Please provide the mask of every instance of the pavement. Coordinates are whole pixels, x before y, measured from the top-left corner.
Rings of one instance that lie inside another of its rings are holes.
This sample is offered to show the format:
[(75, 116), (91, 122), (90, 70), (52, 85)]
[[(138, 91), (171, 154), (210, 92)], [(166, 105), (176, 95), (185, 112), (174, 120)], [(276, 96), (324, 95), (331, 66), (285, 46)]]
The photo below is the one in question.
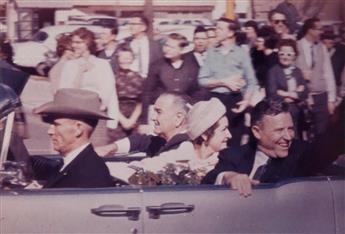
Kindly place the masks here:
[[(29, 151), (30, 155), (36, 155), (41, 154), (45, 155), (52, 154), (58, 154), (54, 150), (47, 132), (49, 125), (42, 121), (39, 115), (33, 113), (33, 109), (45, 103), (53, 100), (52, 90), (50, 84), (47, 78), (41, 77), (35, 77), (29, 79), (21, 95), (21, 99), (27, 123), (28, 134), (28, 138), (24, 139), (24, 143)], [(92, 136), (91, 141), (94, 146), (103, 145), (107, 143), (107, 139), (105, 129), (105, 121), (100, 121), (95, 131)]]
[(50, 82), (46, 79), (36, 79), (30, 78), (27, 83), (21, 95), (22, 102), (27, 123), (28, 133), (28, 138), (23, 140), (28, 150), (31, 155), (36, 154), (54, 154), (56, 153), (53, 149), (49, 138), (47, 132), (49, 125), (41, 121), (41, 117), (33, 113), (33, 109), (44, 103), (51, 101), (53, 97), (50, 86)]

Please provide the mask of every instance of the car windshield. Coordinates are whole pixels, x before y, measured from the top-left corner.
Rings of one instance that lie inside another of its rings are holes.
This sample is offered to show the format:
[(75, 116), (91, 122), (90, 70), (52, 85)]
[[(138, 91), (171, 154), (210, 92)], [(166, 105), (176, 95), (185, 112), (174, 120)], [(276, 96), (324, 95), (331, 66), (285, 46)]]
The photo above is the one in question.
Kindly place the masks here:
[(5, 123), (6, 120), (5, 119), (1, 119), (0, 122), (0, 152), (2, 152), (3, 144), (4, 140), (3, 142), (4, 133), (3, 129), (5, 125), (6, 121)]
[(32, 39), (32, 41), (38, 42), (42, 42), (46, 40), (48, 38), (48, 34), (47, 33), (43, 31), (40, 31), (35, 34), (34, 35)]

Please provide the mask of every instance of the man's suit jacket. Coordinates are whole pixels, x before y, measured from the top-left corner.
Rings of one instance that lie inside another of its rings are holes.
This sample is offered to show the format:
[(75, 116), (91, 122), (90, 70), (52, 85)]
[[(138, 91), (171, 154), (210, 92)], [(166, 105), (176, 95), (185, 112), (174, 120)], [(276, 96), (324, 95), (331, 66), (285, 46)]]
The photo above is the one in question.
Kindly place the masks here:
[(335, 52), (332, 54), (331, 59), (332, 66), (334, 74), (336, 81), (336, 85), (339, 86), (340, 86), (342, 82), (341, 79), (341, 74), (345, 66), (345, 56), (344, 58), (345, 50), (345, 44), (340, 44), (340, 43), (335, 46)]
[(115, 74), (116, 70), (117, 72), (118, 66), (116, 57), (116, 53), (117, 51), (115, 48), (115, 51), (109, 56), (107, 56), (104, 49), (100, 51), (97, 55), (97, 57), (107, 60), (108, 60), (114, 74)]
[[(162, 50), (162, 46), (159, 41), (153, 40), (149, 38), (148, 37), (149, 47), (149, 68), (147, 69), (150, 69), (150, 66), (156, 62), (164, 58), (163, 52)], [(125, 39), (125, 43), (129, 43), (130, 44), (134, 39), (133, 37), (129, 37)]]
[(153, 157), (165, 152), (178, 149), (181, 144), (182, 143), (189, 140), (189, 139), (188, 135), (184, 133), (181, 133), (174, 136), (167, 142), (166, 140), (159, 136), (148, 135), (134, 134), (129, 137), (130, 145), (130, 152), (137, 151), (141, 152), (145, 152), (149, 157)]
[[(271, 183), (290, 178), (300, 176), (306, 176), (310, 174), (310, 171), (308, 167), (308, 158), (310, 156), (310, 145), (305, 142), (294, 140), (289, 151), (288, 157), (284, 158), (272, 158), (268, 164), (264, 174), (260, 177), (260, 182)], [(220, 173), (226, 171), (234, 171), (240, 173), (249, 175), (254, 165), (255, 156), (257, 147), (255, 143), (247, 144), (240, 147), (233, 147), (226, 149), (219, 154), (219, 161), (214, 170), (210, 171), (203, 179), (202, 183), (213, 184)]]
[(150, 39), (149, 40), (149, 68), (150, 70), (150, 66), (156, 62), (164, 58), (164, 57), (161, 44), (157, 41)]
[(48, 180), (44, 187), (45, 188), (85, 188), (106, 187), (110, 187), (114, 185), (112, 178), (107, 167), (102, 159), (96, 153), (93, 148), (91, 144), (90, 144), (69, 164), (60, 172), (59, 171), (52, 175)]
[(196, 64), (199, 69), (200, 69), (201, 66), (200, 66), (196, 57), (195, 56), (194, 51), (191, 51), (184, 54), (184, 59), (189, 59), (194, 63)]

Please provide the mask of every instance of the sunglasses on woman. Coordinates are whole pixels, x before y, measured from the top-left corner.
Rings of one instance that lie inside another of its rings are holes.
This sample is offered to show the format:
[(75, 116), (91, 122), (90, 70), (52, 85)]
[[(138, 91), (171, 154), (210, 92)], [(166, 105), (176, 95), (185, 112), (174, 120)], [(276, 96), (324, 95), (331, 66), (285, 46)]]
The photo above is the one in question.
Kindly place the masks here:
[(287, 21), (285, 20), (273, 20), (273, 23), (277, 25), (277, 24), (281, 23), (285, 25), (287, 24)]

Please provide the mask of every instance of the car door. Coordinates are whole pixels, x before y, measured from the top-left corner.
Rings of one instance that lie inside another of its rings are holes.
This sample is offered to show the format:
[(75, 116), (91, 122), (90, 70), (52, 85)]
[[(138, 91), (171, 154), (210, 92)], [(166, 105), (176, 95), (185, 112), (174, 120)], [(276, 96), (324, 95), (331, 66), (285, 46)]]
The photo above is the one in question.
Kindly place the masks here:
[(239, 196), (238, 192), (225, 187), (213, 186), (184, 187), (174, 188), (168, 187), (156, 189), (153, 188), (144, 190), (143, 197), (146, 213), (142, 217), (144, 221), (144, 229), (145, 233), (333, 233), (335, 229), (334, 226), (334, 215), (330, 187), (327, 181), (302, 181), (273, 186), (262, 186), (254, 190), (252, 196), (247, 198)]
[(335, 179), (330, 181), (333, 195), (334, 197), (335, 220), (336, 229), (336, 233), (345, 233), (345, 224), (344, 220), (345, 216), (345, 183), (344, 179)]
[(140, 221), (141, 205), (140, 193), (138, 189), (130, 188), (110, 188), (108, 189), (49, 189), (35, 190), (1, 191), (0, 233), (131, 233), (142, 232), (142, 225)]

